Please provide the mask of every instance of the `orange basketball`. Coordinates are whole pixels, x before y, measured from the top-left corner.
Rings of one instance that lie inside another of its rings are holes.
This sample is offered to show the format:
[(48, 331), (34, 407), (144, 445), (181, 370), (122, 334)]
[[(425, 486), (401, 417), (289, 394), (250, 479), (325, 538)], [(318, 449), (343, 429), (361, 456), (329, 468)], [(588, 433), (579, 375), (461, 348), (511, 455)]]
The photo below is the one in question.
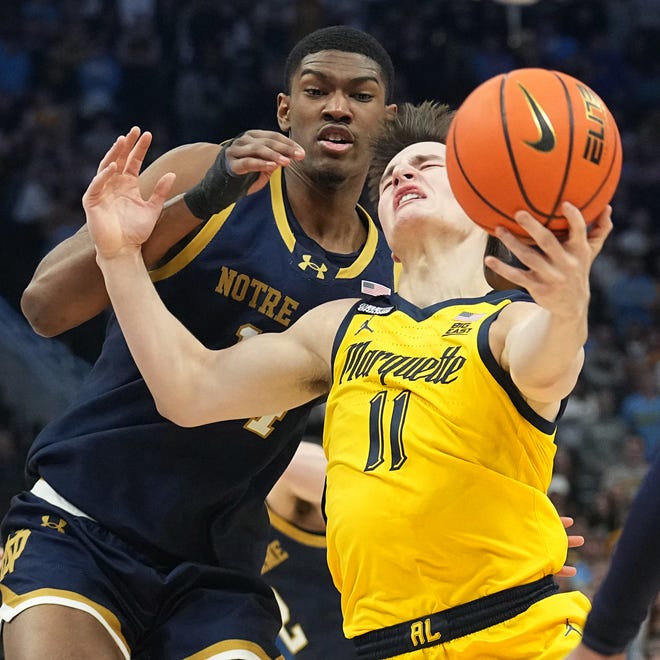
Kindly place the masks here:
[(619, 132), (612, 114), (597, 94), (582, 82), (564, 73), (538, 68), (523, 68), (493, 77), (476, 88), (459, 107), (451, 124), (447, 138), (447, 171), (450, 185), (457, 200), (470, 218), (490, 233), (500, 224), (519, 236), (528, 236), (512, 219), (517, 210), (526, 210), (560, 237), (566, 235), (567, 223), (560, 210), (561, 202), (569, 201), (580, 209), (588, 225), (594, 221), (613, 197), (620, 177), (622, 162), (622, 148)]

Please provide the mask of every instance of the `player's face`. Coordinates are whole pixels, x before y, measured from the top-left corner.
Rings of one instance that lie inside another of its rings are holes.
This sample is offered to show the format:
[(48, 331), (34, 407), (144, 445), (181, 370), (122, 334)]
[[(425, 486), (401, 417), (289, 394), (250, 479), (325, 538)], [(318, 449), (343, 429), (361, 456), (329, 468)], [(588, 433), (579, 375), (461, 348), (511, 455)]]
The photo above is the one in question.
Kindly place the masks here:
[(431, 230), (448, 228), (463, 232), (472, 232), (477, 226), (471, 222), (456, 200), (450, 188), (446, 170), (446, 146), (437, 142), (420, 142), (405, 148), (392, 159), (386, 168), (380, 182), (379, 193), (378, 215), (388, 241), (396, 240), (396, 235), (403, 227), (406, 231), (411, 227), (417, 230), (423, 227), (421, 223), (430, 224)]
[(305, 57), (291, 79), (291, 95), (279, 94), (278, 99), (278, 119), (281, 129), (305, 149), (306, 157), (298, 165), (312, 180), (339, 184), (350, 178), (365, 176), (370, 162), (370, 140), (384, 118), (395, 111), (395, 105), (385, 105), (386, 91), (380, 68), (376, 62), (361, 54), (330, 50), (311, 54)]

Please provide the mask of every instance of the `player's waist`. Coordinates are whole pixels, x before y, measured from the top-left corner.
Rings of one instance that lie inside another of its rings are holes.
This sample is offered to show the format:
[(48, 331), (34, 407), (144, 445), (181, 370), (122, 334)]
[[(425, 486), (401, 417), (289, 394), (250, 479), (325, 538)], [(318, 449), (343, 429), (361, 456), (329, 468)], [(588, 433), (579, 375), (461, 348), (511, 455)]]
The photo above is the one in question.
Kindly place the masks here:
[(531, 583), (507, 589), (443, 611), (421, 616), (411, 620), (360, 635), (352, 639), (357, 652), (357, 657), (363, 660), (378, 660), (384, 657), (391, 657), (434, 646), (474, 633), (512, 618), (527, 610), (532, 604), (557, 592), (558, 586), (551, 575)]
[(83, 517), (91, 520), (95, 520), (83, 511), (71, 503), (62, 496), (41, 477), (34, 485), (30, 492), (34, 495), (74, 516)]

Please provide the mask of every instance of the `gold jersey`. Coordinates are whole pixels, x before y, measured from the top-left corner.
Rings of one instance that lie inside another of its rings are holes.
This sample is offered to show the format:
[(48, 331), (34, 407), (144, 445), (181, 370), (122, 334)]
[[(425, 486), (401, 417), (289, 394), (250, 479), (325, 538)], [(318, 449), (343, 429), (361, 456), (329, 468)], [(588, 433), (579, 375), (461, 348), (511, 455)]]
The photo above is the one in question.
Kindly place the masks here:
[(377, 298), (357, 304), (345, 319), (336, 338), (333, 355), (333, 384), (327, 400), (324, 445), (329, 460), (326, 497), (328, 560), (335, 584), (341, 592), (345, 635), (351, 637), (445, 609), (558, 572), (566, 560), (567, 542), (563, 525), (547, 494), (553, 465), (555, 424), (540, 417), (528, 406), (489, 350), (488, 329), (502, 309), (515, 300), (530, 300), (523, 291), (492, 292), (482, 298), (450, 300), (421, 310), (398, 296)]

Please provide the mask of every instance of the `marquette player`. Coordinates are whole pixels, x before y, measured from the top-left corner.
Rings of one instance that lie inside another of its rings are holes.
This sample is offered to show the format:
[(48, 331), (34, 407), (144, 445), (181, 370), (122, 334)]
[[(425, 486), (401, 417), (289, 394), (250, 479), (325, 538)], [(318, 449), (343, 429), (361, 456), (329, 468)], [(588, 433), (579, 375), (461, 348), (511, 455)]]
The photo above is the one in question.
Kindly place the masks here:
[[(322, 502), (327, 461), (319, 442), (303, 439), (291, 462), (267, 497), (271, 527), (271, 535), (263, 571), (265, 580), (276, 590), (284, 624), (277, 643), (285, 659), (326, 660), (331, 649), (333, 660), (355, 660), (357, 656), (353, 644), (343, 636), (340, 596), (332, 581), (326, 560), (327, 548)], [(584, 541), (582, 536), (568, 535), (568, 547), (580, 547)], [(577, 570), (571, 566), (563, 566), (557, 575), (572, 576)], [(567, 528), (573, 524), (572, 518), (562, 517), (562, 524)]]
[[(115, 318), (111, 316), (102, 352), (73, 407), (39, 434), (28, 455), (28, 472), (36, 481), (34, 489), (15, 498), (3, 525), (4, 560), (1, 577), (3, 636), (7, 660), (59, 657), (129, 658), (220, 658), (262, 660), (280, 655), (274, 643), (282, 622), (276, 600), (261, 575), (269, 526), (264, 499), (292, 457), (305, 425), (309, 406), (270, 409), (266, 415), (185, 430), (161, 416), (134, 363)], [(396, 107), (388, 103), (393, 88), (391, 59), (377, 41), (360, 31), (339, 26), (312, 33), (291, 50), (286, 69), (287, 92), (278, 95), (277, 116), (283, 133), (250, 130), (225, 145), (190, 145), (165, 154), (138, 181), (142, 210), (160, 208), (163, 172), (174, 170), (179, 176), (173, 196), (139, 258), (154, 266), (150, 274), (163, 304), (205, 345), (216, 348), (250, 341), (257, 332), (282, 332), (313, 305), (340, 297), (360, 295), (363, 287), (392, 286), (392, 255), (369, 215), (356, 205), (364, 184), (370, 159), (370, 139)], [(24, 311), (39, 332), (53, 335), (85, 320), (106, 306), (108, 298), (94, 260), (95, 249), (85, 229), (45, 258), (23, 298)], [(129, 154), (139, 135), (137, 128), (117, 140), (110, 157), (131, 168), (136, 162)], [(178, 364), (167, 351), (161, 355), (162, 366), (177, 374)], [(164, 261), (159, 259), (175, 242), (194, 230)]]
[[(564, 243), (524, 211), (516, 219), (538, 246), (525, 245), (509, 232), (498, 230), (498, 236), (526, 268), (516, 268), (488, 255), (485, 264), (523, 290), (491, 291), (483, 271), (487, 234), (466, 216), (448, 188), (443, 140), (450, 116), (444, 107), (428, 103), (418, 107), (406, 106), (375, 144), (375, 161), (380, 194), (379, 216), (390, 247), (402, 267), (397, 294), (364, 300), (332, 301), (308, 312), (281, 334), (263, 334), (220, 351), (208, 350), (163, 306), (147, 274), (138, 247), (149, 234), (159, 211), (143, 207), (136, 188), (137, 163), (106, 162), (84, 196), (87, 220), (113, 306), (131, 349), (162, 413), (180, 425), (190, 426), (293, 407), (327, 394), (323, 445), (328, 459), (326, 502), (329, 565), (342, 599), (345, 634), (355, 642), (358, 658), (560, 658), (577, 645), (590, 603), (580, 592), (558, 593), (552, 575), (562, 567), (567, 550), (561, 521), (546, 493), (552, 473), (556, 422), (581, 370), (587, 330), (590, 267), (612, 227), (609, 206), (586, 234), (582, 214), (567, 202), (561, 206), (570, 228)], [(172, 179), (166, 175), (161, 181), (161, 197)]]

